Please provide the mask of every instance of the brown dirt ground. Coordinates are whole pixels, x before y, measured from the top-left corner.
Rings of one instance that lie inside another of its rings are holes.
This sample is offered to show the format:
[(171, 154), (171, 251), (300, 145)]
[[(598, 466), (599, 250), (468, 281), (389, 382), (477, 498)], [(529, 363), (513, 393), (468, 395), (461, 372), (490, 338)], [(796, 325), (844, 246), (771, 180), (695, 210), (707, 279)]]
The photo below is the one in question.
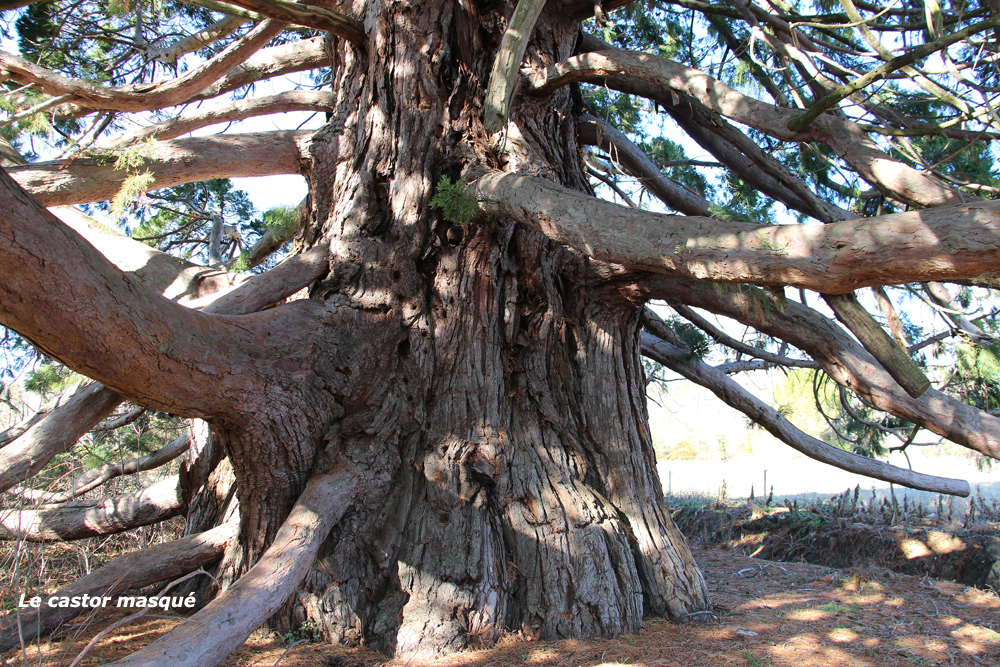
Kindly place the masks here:
[[(747, 558), (732, 551), (695, 548), (695, 555), (707, 578), (715, 606), (716, 622), (680, 625), (649, 618), (642, 633), (604, 640), (526, 641), (510, 636), (490, 650), (464, 652), (424, 664), (433, 667), (690, 667), (703, 666), (768, 667), (909, 667), (927, 665), (1000, 666), (1000, 600), (996, 595), (949, 582), (873, 570), (844, 571), (810, 564), (770, 562)], [(370, 651), (317, 644), (298, 644), (279, 663), (286, 667), (402, 667), (413, 662), (391, 661)], [(117, 659), (155, 639), (177, 622), (175, 617), (145, 617), (106, 637), (80, 664), (88, 667)], [(43, 661), (35, 649), (26, 654), (30, 665), (66, 665), (75, 657), (97, 628), (113, 619), (107, 618), (80, 622), (42, 645)], [(278, 636), (259, 632), (223, 665), (227, 667), (273, 667), (289, 645)], [(20, 650), (5, 655), (11, 666), (23, 663)], [(75, 628), (81, 637), (77, 642), (70, 638)]]

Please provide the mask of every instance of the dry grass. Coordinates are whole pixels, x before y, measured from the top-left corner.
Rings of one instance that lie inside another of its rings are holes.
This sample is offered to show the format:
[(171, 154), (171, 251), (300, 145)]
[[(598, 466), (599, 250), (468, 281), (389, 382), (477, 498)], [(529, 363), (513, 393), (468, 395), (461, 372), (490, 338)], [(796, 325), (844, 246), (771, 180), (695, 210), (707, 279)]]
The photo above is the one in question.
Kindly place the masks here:
[[(1000, 600), (993, 594), (927, 578), (879, 573), (875, 567), (858, 574), (814, 565), (751, 560), (728, 550), (694, 549), (712, 592), (718, 622), (680, 626), (658, 619), (649, 619), (642, 633), (615, 638), (543, 642), (507, 637), (492, 649), (460, 653), (423, 664), (432, 667), (699, 667), (909, 667), (925, 665), (997, 666), (1000, 661)], [(289, 667), (325, 665), (333, 667), (401, 667), (418, 664), (390, 660), (369, 651), (317, 644), (300, 644), (289, 651), (280, 664)], [(106, 638), (82, 664), (95, 665), (122, 657), (155, 639), (175, 624), (176, 618), (146, 618)], [(71, 637), (80, 630), (78, 640), (53, 638), (42, 645), (43, 660), (35, 649), (28, 654), (28, 665), (66, 665), (96, 628), (112, 619), (106, 618), (73, 624), (62, 633)], [(259, 633), (224, 664), (228, 667), (272, 667), (290, 644), (274, 634)], [(21, 664), (20, 653), (15, 651), (5, 656), (12, 666)]]

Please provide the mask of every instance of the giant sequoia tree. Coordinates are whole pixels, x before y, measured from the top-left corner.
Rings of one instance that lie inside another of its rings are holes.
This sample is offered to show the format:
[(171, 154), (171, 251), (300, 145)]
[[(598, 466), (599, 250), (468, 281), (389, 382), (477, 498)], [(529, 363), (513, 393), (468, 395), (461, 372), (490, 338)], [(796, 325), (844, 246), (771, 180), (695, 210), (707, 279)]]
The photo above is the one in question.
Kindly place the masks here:
[[(545, 638), (635, 632), (646, 614), (697, 620), (711, 608), (705, 583), (662, 503), (647, 424), (643, 354), (704, 385), (793, 447), (834, 465), (909, 486), (967, 496), (968, 484), (894, 467), (806, 435), (685, 347), (692, 327), (755, 359), (735, 364), (819, 367), (866, 427), (911, 432), (919, 426), (988, 457), (1000, 458), (995, 382), (981, 375), (932, 387), (912, 355), (927, 342), (910, 339), (892, 303), (915, 293), (946, 315), (962, 346), (996, 356), (989, 328), (966, 315), (969, 299), (995, 284), (1000, 251), (1000, 218), (988, 142), (995, 136), (1000, 20), (991, 9), (958, 2), (893, 5), (680, 0), (629, 4), (551, 0), (368, 1), (192, 0), (193, 4), (14, 1), (2, 16), (21, 53), (0, 52), (7, 137), (0, 191), (0, 322), (49, 357), (95, 381), (0, 435), (0, 483), (18, 505), (0, 517), (3, 539), (58, 540), (106, 534), (185, 515), (185, 538), (121, 557), (66, 589), (103, 595), (166, 580), (210, 563), (221, 587), (202, 585), (203, 609), (123, 664), (217, 664), (265, 620), (286, 627), (313, 620), (326, 638), (417, 658), (491, 641), (507, 630)], [(146, 458), (88, 472), (65, 488), (38, 493), (24, 484), (124, 402), (207, 424)], [(295, 173), (307, 178), (309, 198), (233, 255), (235, 196), (220, 178)], [(326, 112), (323, 128), (178, 138), (211, 124), (300, 109)], [(156, 467), (184, 454), (182, 472), (136, 494), (79, 502), (109, 477)], [(135, 239), (96, 224), (70, 205), (113, 200), (116, 215), (148, 191)], [(68, 610), (48, 610), (2, 620), (1, 646), (53, 629)], [(691, 307), (735, 319), (774, 341), (777, 351), (741, 344), (717, 330)], [(255, 97), (253, 82), (314, 69), (314, 88)], [(44, 123), (64, 159), (31, 162), (26, 132)], [(651, 193), (674, 215), (601, 200), (592, 189), (603, 181), (624, 201)], [(643, 309), (649, 299), (665, 299), (689, 322), (686, 330)], [(893, 335), (863, 307), (852, 291), (874, 288)], [(294, 236), (288, 257), (268, 271), (246, 272)], [(684, 149), (697, 143), (713, 158), (689, 160)], [(638, 136), (667, 117), (664, 136)], [(812, 308), (824, 299), (843, 325)]]

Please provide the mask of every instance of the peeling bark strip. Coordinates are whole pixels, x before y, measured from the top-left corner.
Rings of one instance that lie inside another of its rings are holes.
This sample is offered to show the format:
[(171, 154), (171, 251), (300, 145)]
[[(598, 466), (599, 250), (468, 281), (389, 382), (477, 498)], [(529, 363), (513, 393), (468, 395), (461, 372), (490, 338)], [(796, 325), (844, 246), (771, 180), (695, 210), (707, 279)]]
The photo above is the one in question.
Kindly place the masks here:
[(947, 207), (820, 225), (761, 225), (690, 216), (673, 216), (626, 208), (560, 186), (539, 177), (492, 173), (478, 179), (470, 189), (479, 197), (484, 211), (531, 225), (555, 241), (575, 248), (590, 257), (655, 272), (671, 273), (714, 282), (738, 282), (777, 286), (788, 285), (830, 294), (844, 293), (865, 286), (973, 277), (994, 270), (1000, 259), (1000, 204), (992, 202)]
[(0, 540), (23, 540), (35, 542), (55, 540), (73, 540), (118, 533), (142, 526), (154, 524), (182, 513), (185, 507), (179, 487), (179, 476), (172, 476), (134, 493), (118, 495), (101, 501), (85, 502), (77, 506), (40, 510), (13, 509), (0, 512)]
[(644, 294), (647, 298), (676, 300), (731, 318), (798, 347), (819, 362), (825, 372), (838, 384), (851, 390), (878, 408), (925, 428), (958, 444), (996, 459), (1000, 459), (1000, 418), (962, 402), (935, 389), (930, 389), (917, 399), (905, 393), (871, 355), (834, 322), (814, 310), (794, 301), (788, 301), (783, 311), (778, 310), (763, 291), (752, 288), (732, 288), (722, 285), (708, 285), (676, 277), (657, 275), (646, 280)]
[(353, 500), (356, 481), (347, 471), (339, 471), (311, 479), (277, 534), (272, 544), (257, 563), (243, 577), (199, 612), (147, 647), (112, 664), (120, 667), (145, 666), (150, 664), (201, 667), (213, 667), (221, 662), (245, 641), (248, 636), (279, 609), (304, 579), (313, 563), (320, 545), (344, 514)]
[(970, 494), (969, 484), (965, 481), (923, 474), (901, 468), (831, 446), (799, 430), (776, 410), (748, 392), (724, 373), (694, 358), (688, 352), (644, 332), (642, 336), (642, 350), (644, 355), (668, 367), (692, 381), (709, 389), (727, 404), (742, 412), (784, 443), (811, 458), (851, 472), (917, 489), (966, 497)]
[[(301, 173), (303, 148), (313, 131), (279, 131), (236, 135), (225, 135), (157, 142), (145, 154), (145, 164), (137, 172), (149, 171), (156, 178), (149, 190), (216, 178), (247, 177)], [(116, 195), (125, 179), (133, 174), (126, 171), (114, 169), (115, 155), (111, 154), (104, 159), (82, 158), (65, 162), (40, 162), (8, 169), (9, 174), (45, 206), (58, 206), (108, 200)]]
[[(221, 556), (227, 544), (237, 533), (238, 524), (234, 521), (207, 531), (166, 543), (153, 546), (115, 558), (104, 566), (51, 594), (53, 596), (110, 596), (114, 598), (125, 591), (138, 589), (163, 581), (171, 580), (203, 567)], [(41, 608), (9, 613), (0, 620), (0, 652), (19, 645), (22, 635), (26, 642), (51, 632), (67, 621), (91, 610), (86, 608), (54, 608), (43, 604)]]
[(95, 425), (107, 417), (122, 400), (121, 396), (97, 383), (90, 383), (79, 388), (67, 402), (53, 408), (8, 445), (0, 449), (0, 492), (24, 482), (37, 473), (55, 456), (69, 449)]

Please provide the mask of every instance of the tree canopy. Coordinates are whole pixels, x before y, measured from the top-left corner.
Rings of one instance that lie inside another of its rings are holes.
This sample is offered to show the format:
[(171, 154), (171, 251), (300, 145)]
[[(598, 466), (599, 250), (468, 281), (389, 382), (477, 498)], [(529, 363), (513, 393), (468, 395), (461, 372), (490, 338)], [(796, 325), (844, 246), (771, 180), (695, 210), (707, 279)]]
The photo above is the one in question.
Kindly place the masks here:
[[(913, 445), (924, 431), (967, 448), (985, 461), (1000, 458), (1000, 323), (994, 289), (1000, 286), (1000, 179), (992, 144), (1000, 135), (1000, 8), (995, 3), (828, 0), (413, 2), (243, 0), (14, 0), (0, 3), (0, 201), (1, 397), (25, 374), (54, 400), (0, 434), (0, 539), (48, 541), (110, 534), (184, 515), (183, 566), (115, 581), (117, 591), (175, 578), (217, 559), (221, 594), (202, 586), (203, 617), (240, 616), (225, 641), (215, 641), (193, 625), (122, 663), (216, 664), (299, 590), (297, 618), (318, 618), (328, 640), (365, 641), (399, 655), (423, 656), (491, 640), (504, 628), (550, 635), (624, 632), (652, 612), (680, 620), (706, 613), (707, 590), (683, 547), (660, 559), (676, 536), (653, 478), (639, 354), (707, 388), (794, 449), (832, 465), (914, 488), (968, 496), (968, 483), (887, 464), (877, 456)], [(614, 536), (601, 557), (629, 601), (609, 612), (600, 576), (559, 602), (524, 593), (515, 571), (545, 579), (557, 559), (580, 550), (574, 538), (528, 567), (521, 535), (540, 530), (533, 474), (560, 489), (542, 496)], [(806, 368), (837, 435), (832, 444), (809, 434), (731, 379), (736, 372)], [(68, 484), (32, 488), (83, 437), (137, 421), (160, 433), (157, 449), (113, 465), (93, 461)], [(464, 579), (453, 564), (406, 565), (420, 532), (483, 538)], [(310, 193), (302, 203), (259, 212), (231, 178), (305, 175)], [(107, 480), (169, 465), (183, 455), (181, 471), (133, 494), (101, 496)], [(40, 617), (26, 634), (15, 613), (0, 622), (0, 649), (53, 629), (65, 616)], [(430, 581), (466, 582), (462, 621), (445, 609), (458, 604)], [(388, 519), (416, 508), (440, 509), (436, 524)], [(97, 519), (78, 509), (85, 494), (105, 500)], [(272, 587), (252, 612), (241, 602), (262, 584)], [(175, 435), (167, 416), (208, 424)], [(413, 631), (416, 604), (437, 630)], [(108, 590), (108, 573), (77, 587)], [(66, 389), (69, 369), (93, 381)], [(646, 303), (665, 301), (672, 314), (660, 318)], [(373, 537), (375, 526), (392, 524), (398, 536)], [(165, 550), (132, 554), (160, 564)], [(615, 416), (595, 426), (592, 411)]]

